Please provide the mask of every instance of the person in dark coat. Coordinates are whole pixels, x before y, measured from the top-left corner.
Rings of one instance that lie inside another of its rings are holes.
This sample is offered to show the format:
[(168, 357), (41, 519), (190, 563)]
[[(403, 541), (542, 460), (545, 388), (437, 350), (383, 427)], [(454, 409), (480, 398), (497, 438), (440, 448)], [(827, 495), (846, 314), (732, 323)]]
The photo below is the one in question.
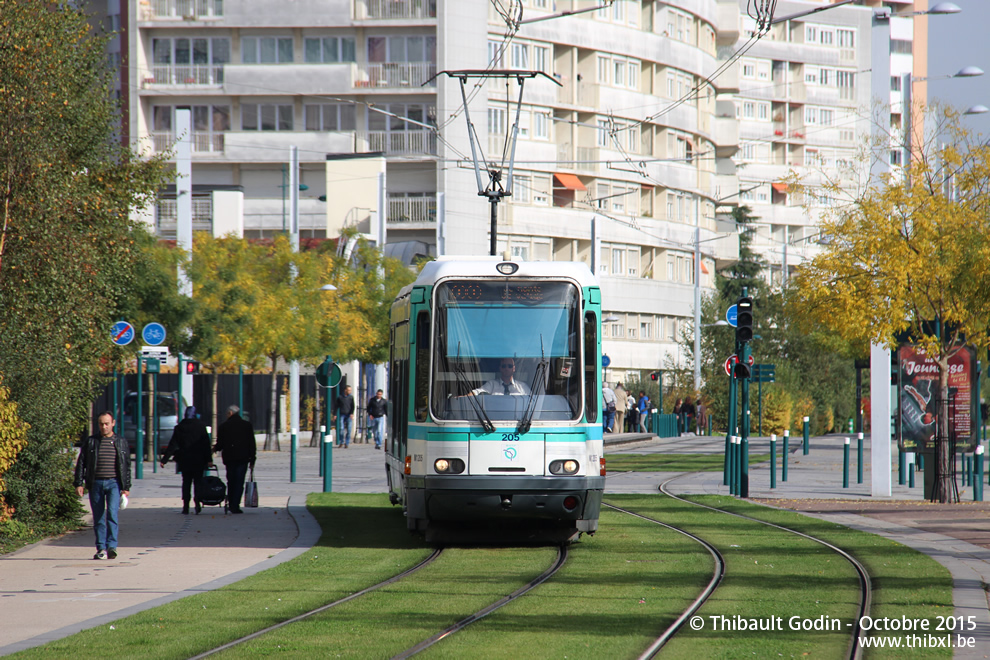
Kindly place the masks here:
[(121, 504), (121, 498), (129, 495), (131, 484), (128, 442), (114, 432), (115, 419), (113, 413), (106, 411), (98, 416), (99, 435), (88, 437), (81, 446), (74, 473), (74, 484), (80, 498), (87, 489), (93, 514), (97, 553), (93, 556), (95, 560), (115, 559), (117, 555), (118, 535), (118, 515)]
[(231, 512), (235, 514), (243, 513), (240, 504), (248, 467), (253, 469), (256, 459), (256, 442), (252, 424), (240, 416), (240, 408), (234, 404), (228, 407), (228, 419), (218, 428), (217, 441), (213, 450), (221, 452), (226, 471), (228, 491), (228, 502)]
[(183, 514), (188, 514), (192, 487), (195, 486), (195, 510), (198, 515), (202, 508), (199, 483), (207, 466), (212, 462), (211, 441), (206, 425), (196, 417), (196, 410), (193, 405), (186, 408), (184, 418), (174, 429), (172, 438), (161, 459), (161, 467), (165, 466), (170, 458), (174, 458), (179, 472), (182, 474), (182, 488)]
[(346, 386), (342, 394), (337, 396), (335, 402), (336, 411), (331, 420), (332, 422), (336, 422), (338, 415), (340, 418), (340, 434), (337, 439), (337, 447), (348, 448), (351, 440), (352, 423), (352, 419), (355, 408), (355, 403), (351, 386)]

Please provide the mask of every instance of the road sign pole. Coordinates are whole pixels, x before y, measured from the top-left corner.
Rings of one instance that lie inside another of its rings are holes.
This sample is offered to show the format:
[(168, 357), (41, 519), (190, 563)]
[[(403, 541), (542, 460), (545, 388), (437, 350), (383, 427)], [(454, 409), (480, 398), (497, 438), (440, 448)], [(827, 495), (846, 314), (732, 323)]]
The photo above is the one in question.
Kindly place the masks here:
[[(745, 498), (749, 497), (748, 451), (750, 428), (749, 387), (749, 378), (743, 378), (741, 384), (741, 401), (743, 420), (741, 432), (740, 481), (739, 496)], [(750, 353), (749, 343), (744, 343), (740, 359), (745, 363), (749, 363)]]
[(151, 453), (153, 473), (157, 473), (158, 463), (157, 457), (159, 449), (160, 439), (160, 423), (158, 401), (158, 374), (156, 370), (153, 376), (153, 390), (151, 407), (153, 411), (152, 420), (153, 418), (153, 440), (152, 444), (153, 448)]
[(184, 359), (183, 353), (179, 352), (178, 355), (178, 388), (177, 417), (178, 421), (184, 420), (183, 397), (183, 389)]
[(762, 390), (763, 378), (762, 373), (757, 377), (758, 383), (758, 421), (759, 426), (758, 435), (762, 437)]

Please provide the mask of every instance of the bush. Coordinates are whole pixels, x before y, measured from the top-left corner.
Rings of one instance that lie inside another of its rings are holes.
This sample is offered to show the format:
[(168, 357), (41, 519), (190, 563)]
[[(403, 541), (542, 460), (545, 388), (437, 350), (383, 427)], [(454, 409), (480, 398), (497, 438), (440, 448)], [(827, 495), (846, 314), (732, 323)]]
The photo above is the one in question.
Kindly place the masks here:
[(763, 431), (765, 435), (775, 434), (782, 435), (785, 430), (790, 428), (794, 404), (792, 397), (787, 391), (776, 387), (770, 387), (764, 392), (763, 415)]

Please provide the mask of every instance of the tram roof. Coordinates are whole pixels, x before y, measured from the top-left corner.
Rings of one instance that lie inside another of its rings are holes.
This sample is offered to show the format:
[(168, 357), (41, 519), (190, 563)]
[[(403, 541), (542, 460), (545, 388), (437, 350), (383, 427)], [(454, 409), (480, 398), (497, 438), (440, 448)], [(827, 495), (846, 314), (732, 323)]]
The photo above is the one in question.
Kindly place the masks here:
[[(508, 279), (525, 278), (547, 279), (568, 278), (575, 280), (581, 287), (600, 287), (599, 282), (586, 263), (581, 262), (505, 260), (497, 257), (441, 257), (426, 264), (413, 285), (431, 285), (442, 279), (459, 277), (474, 278)], [(501, 263), (511, 263), (518, 266), (518, 270), (508, 275), (499, 272), (496, 268)]]

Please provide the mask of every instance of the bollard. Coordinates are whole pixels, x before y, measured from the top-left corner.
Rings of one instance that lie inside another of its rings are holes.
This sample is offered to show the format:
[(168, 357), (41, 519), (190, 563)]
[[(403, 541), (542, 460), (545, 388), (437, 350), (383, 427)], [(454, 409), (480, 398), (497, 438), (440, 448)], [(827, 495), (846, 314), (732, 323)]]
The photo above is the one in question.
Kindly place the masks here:
[(735, 436), (728, 436), (728, 484), (731, 495), (735, 495)]
[(850, 451), (850, 438), (844, 438), (843, 463), (843, 488), (849, 488), (849, 473)]
[(925, 455), (922, 453), (918, 453), (916, 459), (916, 469), (923, 472), (925, 468)]
[(731, 432), (728, 430), (725, 438), (725, 444), (723, 466), (723, 485), (731, 485), (731, 463), (732, 437), (729, 433)]
[(972, 485), (971, 475), (970, 470), (970, 461), (968, 456), (964, 453), (961, 454), (962, 466), (962, 482), (964, 486), (968, 487)]
[(863, 454), (863, 446), (864, 434), (859, 431), (857, 438), (857, 483), (862, 485), (864, 477)]
[(904, 452), (902, 448), (898, 447), (898, 485), (905, 485), (906, 457), (906, 452)]
[(291, 445), (290, 468), (290, 482), (295, 484), (296, 480), (297, 450), (297, 429), (293, 428), (291, 430), (291, 437), (290, 441)]
[(809, 421), (811, 420), (807, 416), (803, 418), (803, 455), (809, 455), (809, 438), (810, 426)]
[(770, 441), (771, 468), (770, 477), (770, 488), (775, 490), (776, 486), (776, 434), (771, 434)]
[(332, 437), (327, 435), (324, 440), (320, 451), (324, 454), (323, 488), (323, 492), (331, 492), (332, 462)]
[(324, 474), (324, 463), (325, 459), (324, 452), (324, 444), (326, 441), (326, 426), (321, 424), (320, 428), (319, 461), (319, 475), (321, 478)]
[(974, 500), (982, 502), (983, 500), (983, 459), (984, 449), (982, 444), (979, 444), (976, 449), (976, 452), (974, 457), (975, 461), (975, 466), (974, 466), (976, 474), (974, 480)]
[(733, 496), (738, 494), (738, 445), (738, 437), (733, 435), (732, 439), (731, 462), (730, 487), (730, 492)]
[(789, 441), (789, 430), (785, 430), (783, 440), (783, 449), (782, 482), (787, 482), (788, 478)]
[(909, 470), (908, 475), (909, 477), (908, 482), (909, 480), (908, 487), (912, 490), (915, 486), (915, 473), (914, 464), (909, 464)]

